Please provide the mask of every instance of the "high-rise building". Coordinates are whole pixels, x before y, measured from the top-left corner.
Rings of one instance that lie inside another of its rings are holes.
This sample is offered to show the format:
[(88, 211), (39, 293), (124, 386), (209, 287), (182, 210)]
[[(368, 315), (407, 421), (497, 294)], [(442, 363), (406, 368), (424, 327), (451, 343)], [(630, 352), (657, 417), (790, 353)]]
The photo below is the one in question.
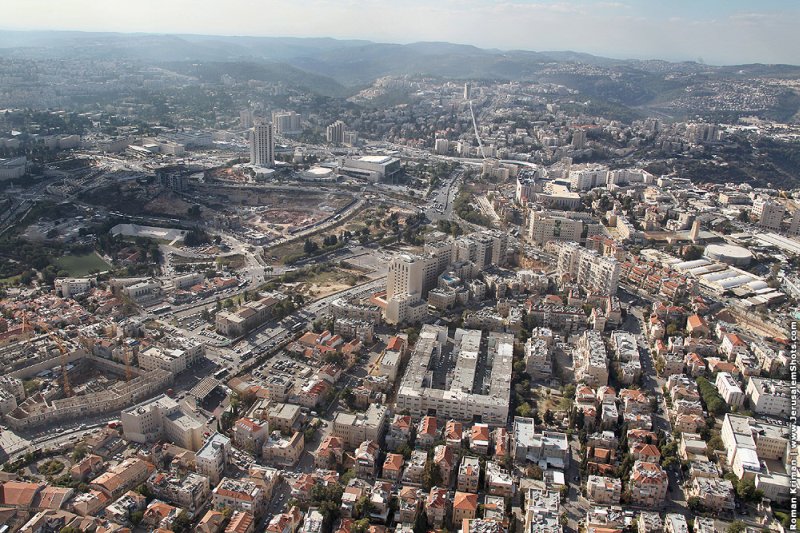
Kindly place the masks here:
[(765, 228), (776, 230), (780, 229), (785, 210), (783, 205), (769, 198), (759, 197), (754, 200), (752, 213), (758, 220), (758, 225)]
[(464, 84), (464, 99), (467, 100), (471, 100), (471, 84), (467, 82), (467, 83)]
[(344, 139), (345, 127), (345, 123), (341, 121), (337, 121), (330, 125), (326, 129), (326, 139), (329, 144), (339, 145), (344, 143)]
[(272, 120), (274, 127), (274, 131), (276, 135), (281, 135), (285, 136), (290, 135), (296, 135), (302, 132), (301, 121), (301, 116), (293, 111), (276, 111), (272, 113)]
[(410, 318), (409, 312), (416, 312), (417, 304), (426, 297), (429, 291), (436, 287), (438, 277), (452, 264), (458, 262), (471, 263), (470, 271), (481, 271), (492, 265), (503, 265), (506, 259), (508, 240), (506, 233), (497, 231), (486, 231), (455, 239), (426, 243), (424, 255), (400, 254), (394, 257), (390, 263), (387, 279), (387, 307), (384, 315), (388, 322), (399, 323)]
[(689, 236), (692, 242), (698, 242), (700, 230), (700, 220), (695, 219), (692, 225)]
[(250, 163), (257, 166), (269, 167), (274, 165), (274, 144), (273, 123), (267, 123), (255, 125), (251, 131), (250, 144)]
[(586, 138), (586, 134), (585, 130), (576, 130), (573, 132), (571, 145), (575, 149), (583, 149), (585, 146)]
[(446, 139), (435, 139), (435, 153), (441, 155), (446, 155), (449, 150), (449, 141)]
[(425, 258), (420, 256), (407, 254), (402, 254), (394, 257), (390, 262), (387, 280), (387, 301), (398, 295), (408, 294), (422, 297), (426, 266), (429, 261)]
[(788, 232), (791, 235), (795, 236), (800, 235), (800, 204), (795, 203), (795, 209), (790, 222)]
[(558, 272), (559, 276), (569, 275), (588, 292), (609, 296), (616, 294), (619, 278), (620, 266), (616, 259), (603, 256), (594, 251), (584, 248), (573, 242), (559, 244), (558, 251)]
[(253, 124), (253, 114), (251, 110), (248, 109), (240, 111), (240, 123), (243, 128), (250, 128)]

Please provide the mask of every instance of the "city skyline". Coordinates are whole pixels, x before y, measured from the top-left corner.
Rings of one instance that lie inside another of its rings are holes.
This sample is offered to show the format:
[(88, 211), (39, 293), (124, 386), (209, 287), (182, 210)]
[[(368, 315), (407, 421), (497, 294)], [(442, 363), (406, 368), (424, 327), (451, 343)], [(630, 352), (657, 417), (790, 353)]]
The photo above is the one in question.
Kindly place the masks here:
[(713, 0), (701, 3), (678, 0), (667, 5), (632, 0), (614, 1), (589, 0), (577, 2), (513, 0), (497, 3), (486, 0), (446, 1), (435, 4), (412, 0), (401, 5), (385, 0), (334, 2), (327, 0), (312, 0), (290, 5), (260, 4), (257, 12), (248, 0), (231, 0), (223, 8), (207, 0), (158, 2), (143, 0), (137, 10), (126, 10), (124, 18), (119, 16), (119, 6), (95, 0), (70, 0), (54, 5), (43, 0), (22, 1), (12, 0), (4, 5), (5, 20), (0, 29), (13, 30), (57, 30), (294, 37), (327, 37), (402, 43), (425, 41), (445, 41), (489, 48), (546, 51), (567, 50), (623, 59), (663, 59), (673, 61), (701, 61), (714, 64), (775, 63), (799, 64), (796, 51), (800, 46), (800, 37), (795, 30), (800, 22), (800, 6), (785, 0), (766, 0), (754, 8), (751, 2), (740, 0)]

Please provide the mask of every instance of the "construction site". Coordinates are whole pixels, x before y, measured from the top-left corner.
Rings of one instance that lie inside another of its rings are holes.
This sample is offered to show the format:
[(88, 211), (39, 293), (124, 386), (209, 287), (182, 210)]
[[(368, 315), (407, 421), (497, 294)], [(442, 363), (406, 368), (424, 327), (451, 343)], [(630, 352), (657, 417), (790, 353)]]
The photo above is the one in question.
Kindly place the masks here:
[(215, 219), (220, 226), (245, 228), (268, 235), (271, 239), (289, 236), (302, 229), (314, 226), (336, 215), (355, 202), (353, 195), (340, 191), (315, 190), (290, 186), (274, 189), (239, 187), (227, 187), (217, 185), (213, 187), (199, 186), (192, 191), (196, 201), (204, 206), (206, 219)]
[(119, 363), (93, 355), (81, 344), (64, 340), (53, 334), (39, 336), (17, 346), (15, 350), (5, 350), (0, 356), (7, 374), (19, 380), (24, 384), (25, 396), (5, 417), (6, 425), (15, 430), (28, 430), (47, 424), (97, 416), (109, 412), (118, 411), (162, 391), (172, 382), (173, 374), (165, 370), (156, 369), (145, 372), (133, 366), (127, 356)]

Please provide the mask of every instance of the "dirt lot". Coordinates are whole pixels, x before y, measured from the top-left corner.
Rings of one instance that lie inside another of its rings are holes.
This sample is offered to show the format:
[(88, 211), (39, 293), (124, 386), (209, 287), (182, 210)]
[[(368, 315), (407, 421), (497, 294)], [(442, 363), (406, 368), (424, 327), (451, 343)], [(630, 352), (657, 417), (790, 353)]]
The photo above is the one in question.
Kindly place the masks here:
[(326, 296), (349, 288), (361, 281), (366, 279), (362, 274), (354, 270), (336, 268), (330, 271), (318, 273), (299, 281), (285, 284), (292, 292), (299, 293), (312, 299), (318, 299)]
[(156, 214), (169, 214), (179, 218), (185, 216), (191, 204), (186, 202), (171, 192), (167, 191), (158, 195), (144, 205), (145, 212)]

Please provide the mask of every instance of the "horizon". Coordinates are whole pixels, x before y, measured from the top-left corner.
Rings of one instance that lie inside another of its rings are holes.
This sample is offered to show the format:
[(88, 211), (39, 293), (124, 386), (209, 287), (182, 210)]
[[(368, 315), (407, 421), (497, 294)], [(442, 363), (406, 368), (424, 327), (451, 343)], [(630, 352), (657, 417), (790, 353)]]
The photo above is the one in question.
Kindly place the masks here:
[(124, 19), (118, 15), (119, 7), (97, 0), (67, 0), (54, 5), (46, 0), (10, 0), (4, 10), (7, 16), (0, 30), (27, 32), (67, 32), (229, 37), (326, 38), (401, 45), (425, 42), (460, 44), (491, 50), (551, 52), (567, 51), (620, 60), (640, 60), (689, 61), (720, 66), (756, 63), (798, 65), (800, 45), (800, 4), (786, 0), (763, 0), (756, 9), (746, 0), (709, 0), (699, 5), (688, 0), (675, 0), (667, 6), (627, 0), (616, 1), (586, 0), (570, 3), (552, 0), (510, 0), (500, 3), (483, 0), (446, 0), (435, 7), (418, 0), (410, 0), (400, 7), (387, 0), (335, 2), (331, 0), (307, 0), (300, 5), (260, 4), (254, 9), (250, 0), (231, 0), (224, 9), (212, 0), (140, 1), (135, 10), (126, 10)]
[[(667, 59), (663, 57), (645, 56), (615, 56), (576, 49), (537, 49), (485, 47), (470, 43), (438, 40), (422, 40), (402, 42), (383, 40), (376, 40), (355, 37), (349, 38), (326, 36), (265, 35), (233, 34), (186, 33), (141, 31), (111, 31), (89, 30), (53, 29), (10, 29), (0, 26), (0, 33), (26, 33), (33, 34), (37, 33), (97, 35), (130, 36), (161, 36), (181, 38), (185, 37), (204, 38), (247, 39), (304, 40), (329, 40), (339, 42), (360, 42), (373, 45), (387, 45), (408, 46), (420, 44), (437, 44), (470, 47), (474, 47), (483, 51), (504, 53), (509, 52), (523, 52), (543, 54), (570, 54), (590, 56), (596, 58), (617, 61), (662, 61), (670, 63), (691, 63), (717, 67), (745, 66), (749, 64), (769, 66), (773, 65), (794, 66), (800, 67), (800, 57), (796, 63), (785, 62), (771, 63), (757, 61), (751, 62), (725, 63), (713, 63), (702, 58), (690, 59)], [(0, 50), (7, 48), (15, 48), (0, 46)]]

